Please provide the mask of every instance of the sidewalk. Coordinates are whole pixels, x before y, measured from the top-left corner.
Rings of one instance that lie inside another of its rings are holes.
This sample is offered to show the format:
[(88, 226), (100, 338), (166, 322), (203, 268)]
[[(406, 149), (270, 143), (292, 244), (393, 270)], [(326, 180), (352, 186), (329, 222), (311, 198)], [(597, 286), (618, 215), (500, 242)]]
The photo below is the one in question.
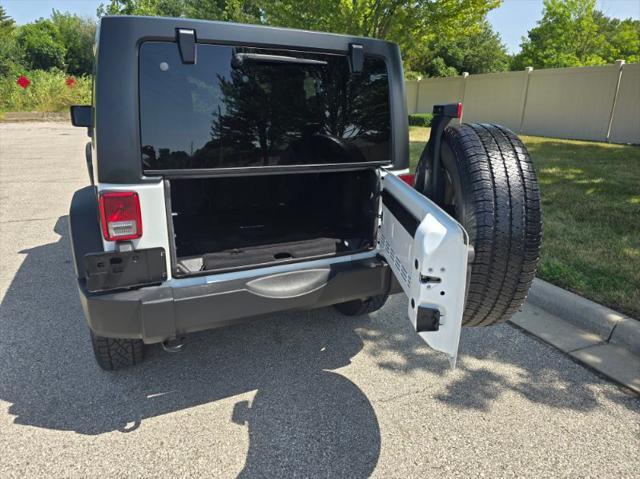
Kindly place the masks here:
[(640, 322), (546, 282), (536, 278), (530, 291), (528, 299), (522, 311), (511, 319), (511, 323), (561, 350), (576, 360), (601, 373), (611, 379), (640, 394)]

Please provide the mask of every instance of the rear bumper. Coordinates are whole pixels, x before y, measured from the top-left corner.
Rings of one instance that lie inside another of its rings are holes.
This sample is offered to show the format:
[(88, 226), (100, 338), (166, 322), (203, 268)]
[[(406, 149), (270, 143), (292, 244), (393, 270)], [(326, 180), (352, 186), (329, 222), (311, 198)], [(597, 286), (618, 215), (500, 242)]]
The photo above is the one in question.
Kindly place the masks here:
[(78, 282), (82, 305), (90, 328), (97, 335), (108, 337), (141, 339), (146, 343), (155, 343), (187, 333), (231, 325), (259, 315), (297, 309), (310, 309), (381, 294), (390, 294), (400, 290), (387, 264), (376, 258), (335, 264), (321, 268), (299, 270), (283, 273), (179, 287), (179, 279), (161, 285), (119, 292), (97, 294), (89, 293), (83, 279)]

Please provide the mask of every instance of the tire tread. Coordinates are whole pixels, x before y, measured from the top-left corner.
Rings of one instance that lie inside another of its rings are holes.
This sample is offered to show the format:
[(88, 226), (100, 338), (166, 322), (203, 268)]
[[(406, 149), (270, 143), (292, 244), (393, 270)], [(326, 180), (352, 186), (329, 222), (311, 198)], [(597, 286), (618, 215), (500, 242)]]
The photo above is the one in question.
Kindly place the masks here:
[(97, 363), (104, 370), (111, 371), (134, 365), (140, 363), (144, 358), (144, 344), (142, 340), (138, 339), (106, 338), (106, 337), (98, 336), (91, 332), (92, 345)]
[(468, 232), (475, 252), (463, 321), (464, 326), (486, 326), (500, 323), (510, 318), (522, 305), (536, 273), (542, 232), (539, 190), (533, 165), (525, 146), (510, 130), (495, 124), (462, 124), (446, 128), (443, 141), (447, 142), (454, 154), (466, 204), (465, 217), (459, 219)]

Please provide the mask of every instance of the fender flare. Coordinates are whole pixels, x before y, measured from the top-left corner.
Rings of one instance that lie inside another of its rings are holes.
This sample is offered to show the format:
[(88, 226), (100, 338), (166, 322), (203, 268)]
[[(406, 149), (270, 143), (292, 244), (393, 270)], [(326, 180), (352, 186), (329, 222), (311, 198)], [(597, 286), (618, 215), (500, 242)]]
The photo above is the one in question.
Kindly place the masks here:
[(70, 241), (73, 254), (74, 264), (76, 275), (78, 279), (84, 278), (84, 258), (85, 254), (103, 251), (102, 235), (99, 223), (98, 206), (96, 191), (94, 186), (87, 186), (75, 192), (72, 198), (70, 207), (69, 218)]

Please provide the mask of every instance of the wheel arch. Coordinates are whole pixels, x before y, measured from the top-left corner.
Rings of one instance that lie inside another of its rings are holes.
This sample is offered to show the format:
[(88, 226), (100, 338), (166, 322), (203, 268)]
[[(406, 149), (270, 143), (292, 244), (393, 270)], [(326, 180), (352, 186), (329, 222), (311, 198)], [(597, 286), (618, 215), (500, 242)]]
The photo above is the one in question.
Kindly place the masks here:
[(87, 253), (103, 251), (103, 245), (100, 227), (98, 217), (98, 204), (96, 194), (95, 186), (87, 186), (76, 191), (73, 196), (71, 201), (69, 213), (69, 221), (70, 243), (73, 255), (74, 265), (77, 278), (84, 278), (84, 257)]

